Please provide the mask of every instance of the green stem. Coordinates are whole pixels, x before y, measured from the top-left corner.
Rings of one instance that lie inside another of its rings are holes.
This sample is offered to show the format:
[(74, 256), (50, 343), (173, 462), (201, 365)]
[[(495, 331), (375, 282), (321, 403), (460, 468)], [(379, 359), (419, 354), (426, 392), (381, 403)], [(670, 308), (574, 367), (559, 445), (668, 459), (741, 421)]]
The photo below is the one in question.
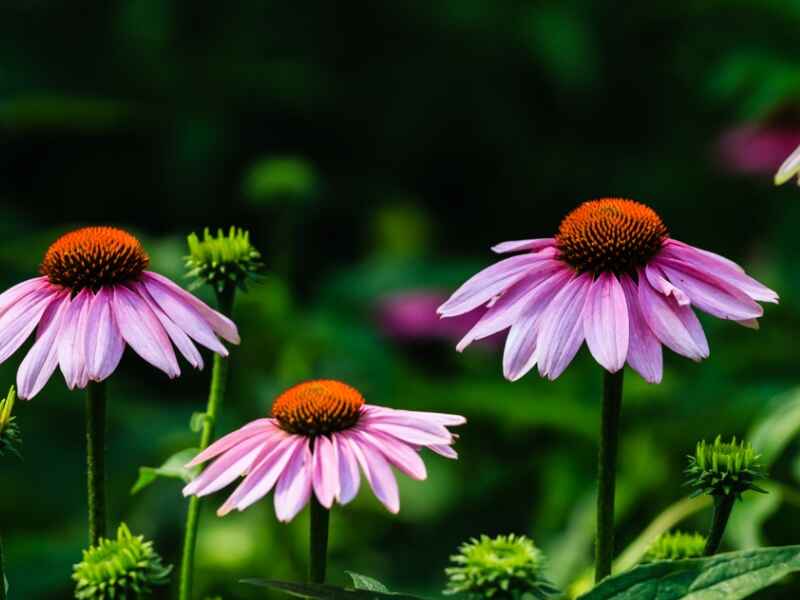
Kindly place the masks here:
[(598, 456), (597, 536), (595, 554), (595, 582), (599, 581), (611, 574), (614, 551), (614, 525), (616, 470), (619, 434), (619, 423), (621, 408), (624, 370), (622, 369), (615, 373), (604, 372), (601, 432)]
[(310, 539), (309, 550), (310, 554), (309, 567), (309, 583), (324, 583), (326, 573), (328, 540), (329, 530), (329, 521), (330, 511), (321, 505), (314, 494), (312, 493), (310, 504)]
[[(200, 498), (191, 495), (188, 506), (180, 574), (179, 600), (191, 600), (192, 591), (195, 552), (200, 513)], [(220, 406), (223, 400), (227, 384), (229, 365), (229, 360), (215, 353), (213, 363), (210, 387), (205, 419), (201, 433), (199, 448), (203, 450), (209, 446), (214, 436), (214, 429)], [(223, 314), (230, 316), (232, 312), (235, 292), (235, 288), (227, 287), (222, 291), (217, 293), (218, 307)]]
[(707, 540), (704, 552), (705, 556), (713, 556), (718, 550), (735, 501), (735, 496), (732, 495), (714, 496), (714, 504), (711, 527)]
[(87, 388), (86, 407), (87, 465), (89, 540), (91, 546), (96, 545), (101, 537), (106, 537), (106, 489), (105, 466), (106, 402), (106, 390), (104, 382), (90, 382)]
[(5, 582), (6, 582), (4, 566), (4, 560), (2, 539), (0, 536), (0, 600), (6, 600)]

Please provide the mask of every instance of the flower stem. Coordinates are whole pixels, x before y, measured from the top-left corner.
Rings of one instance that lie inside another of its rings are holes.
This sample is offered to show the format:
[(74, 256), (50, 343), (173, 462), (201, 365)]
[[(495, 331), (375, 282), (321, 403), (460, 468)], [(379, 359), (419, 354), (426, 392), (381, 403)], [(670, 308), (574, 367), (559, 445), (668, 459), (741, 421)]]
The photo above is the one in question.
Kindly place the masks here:
[(309, 567), (309, 583), (324, 583), (326, 573), (328, 540), (329, 530), (329, 521), (330, 511), (321, 505), (314, 494), (312, 493), (310, 504), (310, 537), (309, 550), (310, 554)]
[(4, 560), (2, 539), (0, 536), (0, 600), (6, 600), (5, 582), (6, 582), (4, 566)]
[(711, 528), (707, 540), (704, 552), (705, 556), (713, 556), (718, 550), (735, 501), (735, 495), (723, 495), (714, 497), (714, 503)]
[[(179, 595), (179, 600), (191, 600), (192, 591), (195, 552), (199, 521), (201, 500), (196, 496), (191, 496), (189, 502), (186, 523), (180, 574)], [(215, 353), (213, 363), (210, 387), (205, 419), (201, 433), (199, 449), (203, 450), (209, 446), (213, 438), (215, 424), (220, 406), (223, 400), (227, 384), (229, 364), (227, 359)], [(232, 313), (235, 292), (235, 288), (229, 286), (217, 293), (219, 311), (228, 316)]]
[(614, 549), (614, 525), (616, 468), (619, 434), (619, 422), (621, 409), (624, 368), (615, 373), (604, 371), (603, 397), (601, 431), (598, 458), (597, 535), (595, 553), (595, 581), (599, 581), (611, 574)]
[(90, 382), (87, 388), (86, 407), (87, 465), (88, 510), (89, 530), (89, 542), (91, 546), (96, 545), (101, 537), (106, 537), (106, 491), (105, 468), (106, 402), (106, 388), (104, 382)]

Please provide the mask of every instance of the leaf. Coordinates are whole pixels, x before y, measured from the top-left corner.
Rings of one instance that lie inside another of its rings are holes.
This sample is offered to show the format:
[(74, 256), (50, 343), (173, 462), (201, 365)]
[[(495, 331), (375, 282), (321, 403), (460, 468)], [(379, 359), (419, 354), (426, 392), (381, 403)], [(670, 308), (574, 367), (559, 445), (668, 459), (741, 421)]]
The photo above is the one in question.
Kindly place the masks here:
[(762, 464), (767, 467), (774, 463), (786, 447), (800, 432), (800, 388), (796, 388), (777, 397), (771, 405), (768, 413), (751, 428), (747, 438), (757, 452), (761, 454)]
[(373, 578), (350, 571), (345, 571), (351, 578), (356, 589), (389, 593), (391, 593), (389, 589), (385, 585)]
[(156, 468), (152, 467), (140, 467), (138, 479), (133, 486), (130, 493), (134, 495), (150, 485), (159, 477), (179, 479), (187, 483), (191, 481), (199, 471), (199, 466), (188, 470), (185, 466), (199, 451), (195, 448), (189, 448), (180, 451), (168, 458), (161, 467)]
[(743, 497), (742, 501), (737, 503), (731, 515), (727, 528), (727, 538), (736, 549), (745, 550), (761, 547), (765, 545), (763, 530), (764, 523), (776, 512), (783, 502), (783, 493), (780, 485), (765, 481), (762, 486), (770, 493), (766, 494), (748, 494)]
[(194, 433), (198, 433), (202, 430), (209, 418), (206, 412), (194, 412), (191, 417), (190, 422), (190, 428)]
[(244, 579), (240, 583), (282, 591), (290, 595), (302, 598), (309, 598), (315, 600), (423, 600), (420, 598), (412, 595), (374, 590), (347, 588), (326, 584), (299, 583), (260, 579)]
[(579, 600), (648, 600), (656, 598), (660, 600), (720, 600), (739, 600), (778, 581), (787, 575), (800, 570), (800, 546), (785, 546), (727, 553), (707, 558), (676, 561), (662, 561), (646, 564), (619, 575), (607, 578), (587, 594), (581, 596)]

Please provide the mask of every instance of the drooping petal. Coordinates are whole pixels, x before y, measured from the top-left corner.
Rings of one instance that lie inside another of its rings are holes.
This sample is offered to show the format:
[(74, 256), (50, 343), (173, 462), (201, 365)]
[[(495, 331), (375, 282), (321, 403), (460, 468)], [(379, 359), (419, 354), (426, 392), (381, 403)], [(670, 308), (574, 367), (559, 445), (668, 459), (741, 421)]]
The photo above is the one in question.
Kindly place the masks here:
[(36, 341), (22, 362), (17, 373), (17, 382), (18, 394), (21, 399), (29, 399), (38, 394), (52, 375), (58, 363), (58, 350), (57, 337), (61, 328), (63, 314), (69, 305), (68, 293), (65, 292), (49, 306), (47, 312), (52, 314), (43, 328), (40, 324), (40, 333)]
[(503, 357), (503, 371), (506, 378), (511, 381), (516, 381), (532, 369), (535, 364), (535, 353), (541, 316), (548, 306), (573, 275), (572, 271), (567, 268), (562, 268), (540, 283), (530, 297), (529, 301), (513, 324), (506, 339)]
[(185, 465), (187, 468), (191, 468), (209, 460), (221, 454), (236, 445), (250, 438), (258, 435), (283, 433), (274, 424), (271, 419), (263, 418), (252, 422), (247, 425), (224, 436), (213, 443), (207, 448), (201, 452)]
[(629, 342), (629, 320), (624, 290), (615, 274), (602, 273), (592, 283), (587, 295), (584, 316), (584, 332), (589, 350), (597, 362), (610, 372), (616, 372), (624, 366), (627, 357)]
[(460, 415), (425, 411), (419, 411), (396, 409), (374, 405), (364, 404), (362, 411), (372, 417), (378, 417), (383, 416), (389, 418), (414, 418), (423, 421), (445, 426), (457, 426), (465, 424), (467, 422), (466, 418)]
[(325, 435), (316, 436), (313, 457), (313, 464), (312, 481), (315, 494), (321, 505), (329, 509), (340, 492), (339, 473), (339, 460), (336, 447)]
[(358, 492), (360, 485), (360, 478), (357, 460), (350, 449), (349, 443), (343, 438), (341, 433), (334, 433), (331, 437), (333, 443), (336, 449), (339, 461), (339, 479), (340, 487), (337, 499), (340, 504), (347, 504), (355, 498)]
[(263, 433), (245, 440), (231, 448), (211, 464), (183, 489), (184, 496), (191, 495), (204, 496), (215, 492), (225, 487), (248, 471), (253, 466), (254, 462), (269, 441)]
[(32, 292), (37, 291), (51, 290), (55, 293), (55, 286), (50, 285), (46, 276), (42, 276), (26, 280), (17, 284), (0, 294), (0, 316), (1, 316), (24, 297)]
[(184, 303), (189, 306), (193, 307), (208, 323), (214, 332), (224, 339), (234, 344), (240, 344), (240, 338), (235, 324), (229, 318), (210, 307), (190, 293), (185, 290), (167, 278), (155, 272), (145, 271), (142, 277), (145, 281), (155, 281), (162, 284), (166, 289)]
[(350, 448), (358, 461), (375, 495), (391, 513), (398, 513), (400, 506), (399, 493), (396, 480), (389, 464), (381, 453), (366, 444), (362, 444), (351, 436), (345, 434), (345, 438), (349, 444)]
[(793, 177), (800, 173), (800, 146), (792, 152), (782, 164), (774, 176), (774, 181), (776, 185), (781, 185)]
[(114, 318), (112, 307), (112, 293), (105, 288), (101, 288), (93, 297), (88, 309), (88, 322), (89, 330), (85, 340), (86, 366), (89, 378), (94, 381), (102, 381), (112, 374), (118, 365), (124, 352), (125, 343)]
[(85, 347), (82, 343), (85, 339), (84, 329), (87, 323), (88, 309), (91, 303), (93, 294), (90, 290), (84, 288), (72, 299), (63, 316), (63, 323), (57, 339), (58, 343), (58, 359), (60, 368), (69, 389), (73, 389), (80, 384), (80, 380), (86, 369), (86, 358)]
[(444, 304), (437, 309), (437, 313), (446, 317), (456, 316), (470, 311), (488, 302), (494, 297), (505, 291), (526, 276), (536, 263), (548, 259), (544, 259), (534, 254), (524, 254), (505, 259), (479, 272), (458, 288)]
[(531, 252), (536, 252), (546, 248), (555, 246), (555, 238), (540, 238), (536, 239), (520, 240), (502, 242), (490, 248), (496, 253), (506, 253), (527, 250)]
[(380, 431), (411, 444), (425, 446), (433, 444), (447, 444), (451, 442), (453, 436), (443, 428), (441, 432), (431, 431), (432, 425), (424, 428), (415, 423), (407, 425), (401, 425), (393, 423), (376, 421), (369, 424), (372, 430)]
[(709, 354), (707, 342), (701, 326), (690, 306), (680, 306), (674, 298), (665, 296), (656, 291), (645, 277), (640, 275), (638, 285), (638, 293), (639, 305), (646, 322), (650, 329), (662, 343), (677, 353), (696, 361), (706, 358)]
[(458, 459), (458, 454), (451, 446), (445, 445), (432, 445), (427, 447), (434, 452), (446, 458), (453, 459)]
[(591, 276), (585, 273), (568, 282), (555, 297), (542, 314), (535, 358), (540, 374), (552, 380), (556, 378), (563, 372), (574, 357), (584, 340), (583, 318), (585, 301), (591, 282)]
[(662, 270), (654, 264), (648, 264), (645, 268), (645, 275), (653, 288), (666, 296), (673, 296), (678, 303), (683, 306), (687, 306), (691, 304), (690, 297), (679, 288), (674, 286), (666, 277)]
[(51, 287), (34, 290), (21, 297), (0, 316), (0, 363), (2, 363), (18, 349), (30, 335), (37, 326), (51, 303), (60, 297), (59, 291), (56, 287)]
[(424, 463), (416, 450), (410, 446), (386, 434), (355, 428), (352, 434), (361, 444), (368, 444), (375, 450), (382, 453), (388, 462), (410, 477), (417, 480), (424, 480), (427, 476), (427, 471)]
[(152, 311), (140, 297), (125, 286), (117, 285), (113, 289), (112, 305), (115, 319), (123, 338), (139, 356), (149, 363), (165, 372), (171, 378), (176, 377), (181, 373), (170, 340), (158, 319)]
[(661, 343), (649, 327), (642, 313), (638, 293), (637, 284), (627, 275), (622, 275), (620, 280), (625, 296), (628, 310), (629, 332), (629, 343), (627, 359), (628, 364), (649, 383), (658, 383), (662, 380), (663, 366), (663, 361)]
[(275, 492), (274, 501), (278, 521), (285, 522), (291, 521), (309, 501), (312, 489), (312, 463), (313, 457), (306, 442), (294, 456), (278, 481)]

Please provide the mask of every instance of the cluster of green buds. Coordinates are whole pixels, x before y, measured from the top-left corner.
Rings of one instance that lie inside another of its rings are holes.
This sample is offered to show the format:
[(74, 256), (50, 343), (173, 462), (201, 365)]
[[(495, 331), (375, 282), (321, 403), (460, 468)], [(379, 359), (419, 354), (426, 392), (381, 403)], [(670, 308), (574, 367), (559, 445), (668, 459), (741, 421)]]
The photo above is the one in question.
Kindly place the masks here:
[(664, 560), (677, 560), (695, 558), (703, 556), (706, 544), (706, 537), (696, 532), (691, 533), (679, 531), (665, 533), (658, 537), (648, 550), (643, 559), (643, 562), (650, 562)]
[(709, 444), (704, 440), (698, 443), (694, 456), (689, 456), (689, 465), (686, 471), (688, 478), (687, 484), (693, 487), (692, 497), (707, 494), (713, 496), (724, 496), (740, 498), (742, 493), (748, 490), (766, 493), (766, 491), (758, 487), (755, 482), (766, 477), (759, 463), (760, 455), (756, 453), (750, 444), (743, 441), (737, 442), (735, 435), (729, 443), (723, 441), (718, 435), (713, 444)]
[(524, 597), (543, 600), (559, 592), (543, 576), (545, 559), (542, 553), (528, 537), (511, 534), (491, 538), (482, 534), (479, 540), (474, 538), (460, 546), (459, 553), (450, 557), (453, 566), (444, 570), (449, 579), (445, 594), (464, 594), (476, 600), (485, 599), (519, 600)]
[(161, 557), (154, 550), (152, 541), (145, 541), (143, 536), (133, 536), (126, 524), (122, 523), (118, 528), (116, 539), (102, 538), (97, 545), (83, 551), (83, 561), (73, 567), (73, 578), (76, 582), (75, 598), (79, 600), (136, 600), (151, 593), (153, 587), (168, 583), (172, 566), (163, 566)]
[(187, 276), (196, 279), (190, 288), (195, 289), (206, 283), (210, 285), (220, 294), (227, 288), (231, 289), (237, 287), (244, 290), (248, 281), (255, 279), (264, 272), (265, 268), (259, 251), (251, 245), (249, 232), (232, 226), (227, 235), (219, 228), (216, 235), (212, 235), (207, 227), (204, 231), (202, 240), (194, 232), (187, 237), (189, 255), (185, 257), (185, 265), (188, 270)]
[(16, 398), (16, 393), (13, 385), (4, 399), (0, 400), (0, 457), (7, 452), (19, 455), (18, 449), (21, 437), (18, 426), (15, 422), (15, 418), (12, 413)]

